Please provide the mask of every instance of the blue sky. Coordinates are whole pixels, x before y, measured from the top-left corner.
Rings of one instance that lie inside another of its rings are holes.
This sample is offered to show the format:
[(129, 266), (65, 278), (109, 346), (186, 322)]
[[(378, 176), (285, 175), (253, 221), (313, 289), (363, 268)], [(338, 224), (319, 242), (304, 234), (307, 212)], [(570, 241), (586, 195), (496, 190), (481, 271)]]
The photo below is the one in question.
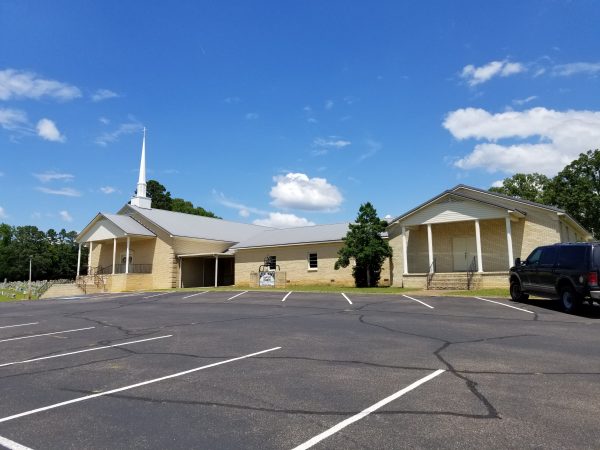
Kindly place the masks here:
[(15, 225), (33, 224), (43, 228), (81, 229), (100, 211), (113, 213), (128, 201), (136, 185), (143, 125), (147, 127), (147, 174), (167, 186), (173, 196), (182, 197), (217, 213), (225, 219), (279, 226), (352, 221), (361, 202), (372, 201), (381, 216), (398, 215), (459, 182), (485, 188), (516, 172), (541, 172), (552, 175), (584, 151), (600, 146), (600, 57), (598, 53), (600, 10), (596, 1), (430, 1), (408, 2), (309, 1), (199, 2), (43, 1), (3, 0), (0, 9), (0, 220)]

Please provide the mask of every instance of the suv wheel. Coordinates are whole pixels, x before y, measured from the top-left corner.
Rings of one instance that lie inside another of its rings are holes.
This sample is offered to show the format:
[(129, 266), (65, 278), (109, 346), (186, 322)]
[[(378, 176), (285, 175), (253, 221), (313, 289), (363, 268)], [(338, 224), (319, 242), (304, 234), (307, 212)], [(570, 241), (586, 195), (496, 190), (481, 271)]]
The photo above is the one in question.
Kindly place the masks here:
[(523, 293), (520, 282), (517, 280), (513, 280), (510, 284), (510, 291), (511, 299), (514, 301), (524, 301), (528, 299), (530, 295)]
[(579, 298), (572, 288), (571, 286), (564, 286), (560, 291), (560, 298), (562, 306), (564, 311), (568, 313), (572, 313), (576, 309), (580, 302)]

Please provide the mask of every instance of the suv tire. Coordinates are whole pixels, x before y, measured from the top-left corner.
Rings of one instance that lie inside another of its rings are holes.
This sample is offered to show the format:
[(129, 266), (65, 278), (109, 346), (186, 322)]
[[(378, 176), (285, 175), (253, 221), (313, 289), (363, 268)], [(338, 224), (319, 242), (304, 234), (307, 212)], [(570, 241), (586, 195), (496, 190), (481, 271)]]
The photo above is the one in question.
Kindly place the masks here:
[(521, 283), (517, 280), (512, 280), (510, 284), (510, 293), (512, 301), (518, 301), (518, 302), (527, 300), (529, 297), (529, 295), (522, 292)]
[(560, 290), (560, 299), (563, 310), (567, 313), (571, 313), (575, 311), (579, 305), (581, 301), (571, 286), (565, 284)]

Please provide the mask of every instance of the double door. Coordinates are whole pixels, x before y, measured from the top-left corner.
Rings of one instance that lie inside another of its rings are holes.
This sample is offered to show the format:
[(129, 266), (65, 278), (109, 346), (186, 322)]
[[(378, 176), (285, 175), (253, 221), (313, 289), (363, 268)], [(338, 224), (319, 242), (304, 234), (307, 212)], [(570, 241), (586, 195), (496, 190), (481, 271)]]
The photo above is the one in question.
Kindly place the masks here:
[(453, 269), (458, 272), (463, 271), (467, 271), (477, 254), (476, 241), (475, 237), (453, 237)]

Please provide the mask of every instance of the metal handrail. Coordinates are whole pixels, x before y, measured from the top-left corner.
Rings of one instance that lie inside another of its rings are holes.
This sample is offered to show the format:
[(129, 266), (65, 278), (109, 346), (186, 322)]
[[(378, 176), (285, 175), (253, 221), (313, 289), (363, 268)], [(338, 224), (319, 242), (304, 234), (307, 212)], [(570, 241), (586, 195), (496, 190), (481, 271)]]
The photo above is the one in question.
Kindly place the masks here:
[(436, 258), (433, 258), (433, 260), (428, 269), (427, 278), (427, 289), (430, 289), (431, 283), (433, 279), (433, 277), (436, 271)]
[[(129, 264), (128, 270), (129, 269), (128, 273), (152, 273), (152, 264)], [(113, 272), (113, 265), (108, 265), (108, 266), (96, 268), (93, 274), (96, 275), (111, 275)], [(125, 274), (126, 264), (115, 264), (115, 274)]]
[(471, 290), (472, 286), (472, 282), (474, 274), (477, 268), (477, 258), (478, 257), (474, 256), (467, 270), (467, 290)]

